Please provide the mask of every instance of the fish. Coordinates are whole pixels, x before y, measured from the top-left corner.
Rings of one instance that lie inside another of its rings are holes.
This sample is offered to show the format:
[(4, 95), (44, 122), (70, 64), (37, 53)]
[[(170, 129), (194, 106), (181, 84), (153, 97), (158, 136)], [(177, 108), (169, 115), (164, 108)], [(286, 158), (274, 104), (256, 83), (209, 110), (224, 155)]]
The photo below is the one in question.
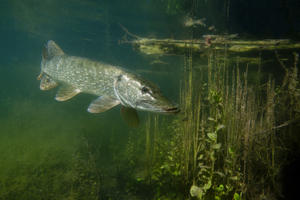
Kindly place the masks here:
[(180, 110), (178, 105), (172, 102), (164, 96), (157, 85), (126, 69), (121, 67), (87, 58), (74, 56), (66, 54), (53, 40), (49, 40), (42, 51), (41, 71), (37, 79), (40, 80), (40, 90), (49, 90), (58, 87), (55, 99), (58, 101), (66, 101), (81, 93), (84, 93), (97, 96), (88, 106), (87, 111), (91, 113), (101, 113), (121, 104), (121, 115), (127, 124), (133, 127), (138, 127), (139, 121), (136, 110), (147, 111), (156, 113), (171, 114), (177, 114)]

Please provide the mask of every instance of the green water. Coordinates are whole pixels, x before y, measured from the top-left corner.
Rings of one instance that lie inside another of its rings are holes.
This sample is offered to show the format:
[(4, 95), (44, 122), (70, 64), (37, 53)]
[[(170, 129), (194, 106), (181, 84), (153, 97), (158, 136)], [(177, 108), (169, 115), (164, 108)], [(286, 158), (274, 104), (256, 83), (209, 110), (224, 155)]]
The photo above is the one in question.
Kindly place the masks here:
[[(190, 187), (197, 182), (193, 178), (187, 180), (179, 169), (182, 163), (177, 153), (182, 149), (179, 130), (191, 119), (183, 115), (174, 116), (160, 115), (154, 113), (138, 112), (142, 123), (135, 129), (128, 127), (121, 117), (119, 106), (101, 114), (91, 114), (86, 111), (89, 104), (96, 96), (81, 94), (66, 102), (57, 102), (54, 98), (57, 89), (41, 92), (37, 78), (40, 72), (42, 46), (50, 39), (55, 41), (67, 54), (91, 58), (124, 67), (159, 85), (164, 95), (175, 102), (180, 103), (184, 82), (187, 81), (186, 58), (189, 52), (185, 55), (163, 55), (149, 56), (141, 53), (128, 44), (117, 43), (125, 34), (120, 25), (125, 26), (130, 32), (145, 37), (186, 39), (201, 37), (208, 30), (186, 28), (182, 24), (184, 16), (193, 14), (206, 18), (208, 24), (215, 24), (219, 34), (238, 31), (249, 37), (299, 37), (298, 20), (299, 16), (294, 13), (294, 27), (281, 23), (282, 29), (271, 24), (266, 30), (261, 29), (255, 36), (256, 24), (247, 17), (238, 22), (239, 13), (226, 14), (226, 6), (216, 1), (187, 0), (183, 1), (145, 0), (112, 1), (72, 0), (65, 1), (49, 0), (42, 1), (28, 0), (22, 1), (14, 0), (10, 1), (2, 0), (0, 4), (0, 52), (1, 56), (0, 63), (0, 200), (21, 199), (102, 199), (106, 200), (165, 199), (198, 199), (190, 195)], [(257, 70), (261, 69), (261, 82), (265, 82), (270, 75), (276, 78), (276, 84), (282, 81), (284, 72), (271, 51), (262, 55), (256, 52), (253, 57), (263, 58), (266, 62), (262, 65), (245, 63), (237, 64), (236, 60), (230, 62), (230, 68), (240, 67), (242, 73), (249, 67), (249, 85), (257, 80)], [(198, 77), (207, 75), (208, 54), (193, 55), (193, 82), (198, 90)], [(286, 64), (293, 65), (292, 51), (279, 52), (287, 59)], [(234, 195), (246, 192), (238, 189), (227, 193), (226, 199), (232, 199)], [(290, 157), (297, 157), (298, 136), (291, 148), (297, 152)], [(238, 1), (232, 1), (232, 10), (237, 11)], [(257, 16), (263, 15), (261, 9)], [(245, 170), (237, 167), (237, 171)], [(193, 94), (198, 93), (196, 89)]]
[[(179, 68), (171, 63), (183, 62), (181, 58), (170, 59), (166, 58), (171, 64), (162, 69), (149, 64), (152, 60), (133, 51), (130, 45), (118, 45), (118, 40), (122, 38), (123, 32), (118, 23), (123, 24), (142, 33), (146, 28), (150, 33), (151, 27), (160, 27), (162, 23), (149, 25), (147, 14), (143, 12), (148, 10), (147, 5), (139, 5), (133, 2), (130, 8), (124, 2), (94, 1), (75, 1), (66, 2), (56, 1), (1, 1), (1, 44), (6, 49), (1, 49), (0, 77), (0, 152), (1, 156), (0, 175), (0, 199), (131, 199), (130, 195), (122, 184), (131, 178), (125, 171), (136, 166), (133, 162), (129, 167), (130, 160), (129, 155), (134, 154), (139, 157), (145, 156), (140, 147), (133, 147), (132, 152), (128, 153), (129, 137), (145, 137), (141, 129), (130, 129), (121, 118), (119, 106), (107, 112), (99, 114), (91, 114), (86, 111), (89, 104), (96, 97), (83, 94), (67, 102), (56, 102), (54, 98), (56, 90), (44, 92), (39, 90), (39, 83), (36, 79), (40, 71), (41, 51), (47, 40), (55, 40), (68, 54), (88, 57), (96, 60), (100, 60), (132, 70), (141, 70), (141, 74), (160, 85), (165, 94), (177, 101), (179, 84), (178, 80)], [(141, 123), (145, 123), (146, 113), (140, 113)], [(169, 77), (167, 73), (169, 69), (174, 69), (173, 77)], [(153, 12), (150, 8), (150, 16), (155, 17)], [(130, 23), (133, 19), (137, 19), (135, 24)], [(167, 81), (167, 86), (162, 84)], [(138, 17), (142, 14), (142, 19)]]

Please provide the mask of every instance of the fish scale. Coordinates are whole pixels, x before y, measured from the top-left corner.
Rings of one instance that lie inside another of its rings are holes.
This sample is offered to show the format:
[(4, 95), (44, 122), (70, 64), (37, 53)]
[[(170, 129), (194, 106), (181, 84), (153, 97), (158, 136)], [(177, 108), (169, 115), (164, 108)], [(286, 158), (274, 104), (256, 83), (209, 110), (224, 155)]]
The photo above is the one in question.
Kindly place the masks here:
[(113, 90), (113, 85), (115, 78), (121, 74), (125, 74), (125, 72), (111, 65), (102, 63), (79, 57), (65, 55), (61, 56), (58, 56), (54, 58), (47, 62), (44, 68), (44, 72), (50, 75), (55, 80), (63, 84), (68, 84), (73, 86), (77, 88), (81, 91), (85, 93), (92, 94), (99, 96), (104, 95), (109, 95), (115, 97)]

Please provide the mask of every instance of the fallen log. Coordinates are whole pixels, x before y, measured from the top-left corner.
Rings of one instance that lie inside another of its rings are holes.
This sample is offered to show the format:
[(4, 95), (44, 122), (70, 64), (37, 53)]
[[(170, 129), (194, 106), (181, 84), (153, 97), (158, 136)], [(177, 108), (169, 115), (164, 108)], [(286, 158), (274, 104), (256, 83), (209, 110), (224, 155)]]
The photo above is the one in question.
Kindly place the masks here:
[[(128, 43), (132, 44), (134, 48), (145, 54), (149, 55), (153, 55), (157, 54), (161, 55), (166, 54), (182, 54), (186, 53), (188, 49), (192, 50), (196, 53), (201, 53), (205, 52), (209, 50), (226, 50), (229, 52), (237, 53), (266, 50), (267, 51), (273, 50), (292, 49), (300, 49), (300, 44), (292, 41), (288, 39), (276, 39), (254, 40), (245, 40), (239, 39), (236, 34), (230, 35), (204, 35), (202, 39), (183, 40), (167, 39), (161, 39), (141, 37), (133, 34), (128, 31), (125, 27), (121, 26), (126, 33), (126, 34), (120, 42), (121, 43)], [(129, 35), (130, 39), (127, 39)]]

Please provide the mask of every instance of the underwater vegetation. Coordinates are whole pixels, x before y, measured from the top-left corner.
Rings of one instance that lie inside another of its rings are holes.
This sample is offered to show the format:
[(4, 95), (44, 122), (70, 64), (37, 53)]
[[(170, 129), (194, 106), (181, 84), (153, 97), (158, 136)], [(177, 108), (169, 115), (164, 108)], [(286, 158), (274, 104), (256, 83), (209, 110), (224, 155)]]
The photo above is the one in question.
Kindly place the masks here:
[(292, 139), (296, 140), (295, 131), (299, 126), (299, 114), (300, 96), (298, 71), (299, 57), (298, 53), (293, 53), (289, 66), (280, 59), (279, 53), (276, 53), (277, 59), (285, 73), (281, 83), (275, 84), (275, 79), (271, 76), (261, 80), (261, 64), (257, 65), (255, 70), (251, 69), (256, 78), (249, 79), (249, 64), (242, 66), (238, 61), (238, 57), (225, 59), (226, 53), (211, 51), (208, 57), (208, 68), (195, 72), (192, 55), (187, 53), (184, 63), (185, 78), (181, 88), (181, 103), (183, 113), (171, 122), (165, 122), (164, 119), (159, 120), (158, 116), (149, 117), (145, 129), (146, 134), (145, 143), (146, 171), (143, 175), (136, 178), (135, 191), (138, 194), (146, 188), (151, 190), (146, 192), (153, 195), (150, 199), (232, 199), (236, 200), (243, 199), (264, 199), (284, 197), (281, 190), (280, 173), (284, 166), (288, 163), (287, 157)]

